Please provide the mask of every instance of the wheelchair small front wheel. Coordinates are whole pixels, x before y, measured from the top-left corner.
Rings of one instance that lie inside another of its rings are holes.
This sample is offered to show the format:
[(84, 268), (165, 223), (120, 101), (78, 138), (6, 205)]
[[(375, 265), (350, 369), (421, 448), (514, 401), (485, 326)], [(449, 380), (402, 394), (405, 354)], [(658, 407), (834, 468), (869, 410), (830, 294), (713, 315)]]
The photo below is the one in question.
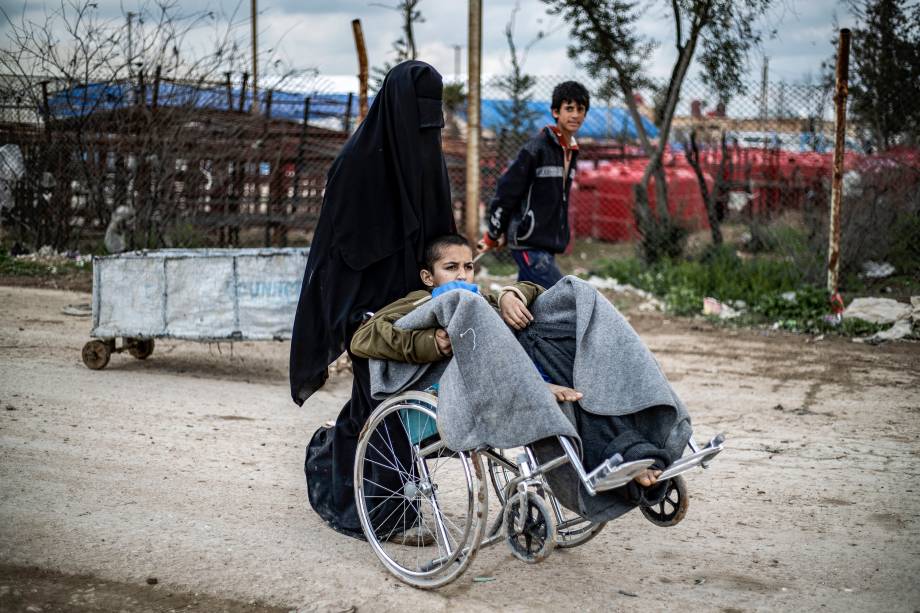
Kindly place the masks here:
[(678, 524), (686, 515), (689, 505), (689, 496), (685, 480), (679, 475), (669, 480), (665, 494), (661, 501), (654, 505), (640, 507), (642, 514), (653, 524), (663, 527), (669, 527)]
[[(587, 520), (574, 523), (571, 520), (579, 518), (577, 514), (567, 509), (556, 499), (551, 494), (547, 500), (554, 514), (557, 526), (556, 537), (556, 548), (573, 548), (585, 544), (599, 534), (607, 523), (593, 523)], [(517, 477), (519, 472), (507, 462), (502, 463), (489, 458), (488, 467), (494, 491), (500, 504), (504, 505), (505, 501), (504, 488), (510, 480)]]
[(556, 524), (552, 513), (542, 498), (530, 490), (513, 495), (504, 508), (503, 524), (507, 542), (513, 555), (524, 562), (536, 563), (545, 559), (556, 546)]

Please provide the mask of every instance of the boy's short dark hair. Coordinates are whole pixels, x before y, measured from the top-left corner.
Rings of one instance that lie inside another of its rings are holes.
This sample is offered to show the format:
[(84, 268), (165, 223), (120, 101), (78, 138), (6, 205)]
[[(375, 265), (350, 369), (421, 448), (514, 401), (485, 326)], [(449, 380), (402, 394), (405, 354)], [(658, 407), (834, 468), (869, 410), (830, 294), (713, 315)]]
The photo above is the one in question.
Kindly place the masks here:
[(551, 109), (558, 111), (564, 102), (568, 101), (583, 105), (587, 113), (590, 105), (590, 95), (587, 89), (581, 84), (575, 81), (567, 81), (557, 85), (553, 91), (551, 105)]
[(472, 252), (472, 247), (469, 241), (463, 236), (459, 234), (446, 234), (431, 239), (425, 246), (423, 254), (423, 260), (420, 264), (420, 268), (426, 270), (433, 271), (435, 262), (441, 257), (441, 250), (445, 247), (453, 245), (460, 246), (467, 246)]

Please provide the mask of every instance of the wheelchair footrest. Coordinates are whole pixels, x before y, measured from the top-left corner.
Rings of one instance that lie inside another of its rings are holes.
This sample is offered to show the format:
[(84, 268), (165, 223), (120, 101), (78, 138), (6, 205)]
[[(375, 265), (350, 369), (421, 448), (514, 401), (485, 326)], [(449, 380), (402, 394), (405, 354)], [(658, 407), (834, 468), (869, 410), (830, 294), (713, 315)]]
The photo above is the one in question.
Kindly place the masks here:
[(651, 459), (622, 463), (622, 458), (618, 454), (613, 458), (609, 459), (587, 475), (587, 483), (597, 492), (611, 490), (622, 486), (630, 482), (637, 475), (653, 464)]
[(724, 436), (721, 434), (712, 439), (708, 445), (697, 452), (683, 457), (676, 461), (664, 471), (661, 474), (658, 478), (659, 481), (671, 478), (688, 471), (699, 466), (703, 466), (721, 452), (724, 448)]

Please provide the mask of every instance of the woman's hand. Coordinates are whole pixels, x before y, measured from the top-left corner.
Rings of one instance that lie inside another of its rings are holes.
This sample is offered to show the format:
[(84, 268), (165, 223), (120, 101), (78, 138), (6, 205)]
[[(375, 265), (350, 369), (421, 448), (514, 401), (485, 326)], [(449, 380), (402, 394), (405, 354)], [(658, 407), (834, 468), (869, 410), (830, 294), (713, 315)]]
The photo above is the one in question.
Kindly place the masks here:
[(443, 356), (448, 357), (452, 356), (452, 346), (447, 331), (443, 329), (437, 329), (435, 333), (435, 339), (438, 350)]
[(527, 308), (525, 304), (514, 292), (509, 291), (502, 294), (499, 299), (499, 306), (502, 318), (508, 325), (517, 330), (521, 330), (528, 326), (533, 320), (533, 316)]

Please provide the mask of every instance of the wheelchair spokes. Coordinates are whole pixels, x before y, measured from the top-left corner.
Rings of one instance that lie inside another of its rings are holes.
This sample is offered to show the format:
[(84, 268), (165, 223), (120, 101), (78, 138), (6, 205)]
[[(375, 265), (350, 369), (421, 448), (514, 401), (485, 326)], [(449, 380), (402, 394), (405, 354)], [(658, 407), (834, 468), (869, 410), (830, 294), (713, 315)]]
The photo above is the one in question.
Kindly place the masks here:
[(483, 522), (481, 507), (485, 505), (484, 484), (481, 480), (481, 460), (476, 453), (441, 453), (419, 454), (419, 443), (429, 443), (437, 435), (434, 411), (422, 404), (392, 403), (372, 415), (359, 440), (355, 466), (356, 504), (364, 532), (381, 562), (402, 580), (415, 586), (429, 588), (444, 585), (463, 572), (475, 554), (475, 544), (481, 539)]
[(670, 479), (663, 497), (659, 502), (650, 506), (640, 506), (641, 511), (646, 518), (656, 525), (663, 527), (673, 526), (680, 522), (686, 514), (689, 504), (689, 497), (685, 481), (681, 475)]
[[(554, 496), (550, 495), (548, 499), (548, 503), (554, 517), (557, 531), (556, 542), (556, 547), (563, 548), (572, 548), (584, 544), (596, 536), (604, 527), (607, 523), (594, 523), (587, 520), (562, 506)], [(504, 490), (509, 481), (518, 476), (517, 466), (508, 460), (502, 452), (489, 450), (486, 454), (491, 482), (495, 493), (501, 505), (505, 504)]]

